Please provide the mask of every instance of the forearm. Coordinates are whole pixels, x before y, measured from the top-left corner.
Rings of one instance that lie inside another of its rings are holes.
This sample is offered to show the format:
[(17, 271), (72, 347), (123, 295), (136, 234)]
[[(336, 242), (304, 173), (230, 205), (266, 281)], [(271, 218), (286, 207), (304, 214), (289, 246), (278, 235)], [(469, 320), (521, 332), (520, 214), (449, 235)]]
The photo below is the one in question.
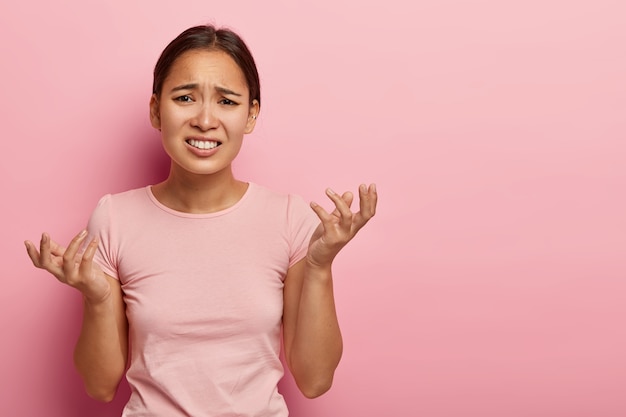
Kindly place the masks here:
[(298, 313), (293, 341), (289, 359), (292, 372), (304, 394), (310, 397), (319, 396), (330, 388), (335, 370), (341, 358), (343, 345), (335, 307), (332, 275), (330, 265), (323, 268), (306, 264), (302, 286)]
[(326, 194), (335, 203), (335, 208), (330, 214), (316, 203), (311, 203), (311, 207), (321, 222), (312, 234), (305, 260), (301, 261), (290, 268), (285, 279), (283, 324), (287, 362), (299, 388), (307, 397), (314, 397), (322, 394), (328, 390), (332, 384), (333, 376), (342, 354), (343, 346), (335, 308), (331, 267), (333, 259), (339, 252), (369, 220), (375, 213), (377, 198), (376, 188), (373, 183), (369, 188), (362, 183), (359, 187), (359, 212), (353, 213), (350, 209), (353, 199), (352, 192), (346, 192), (340, 196), (330, 189), (326, 189)]
[(84, 300), (83, 321), (80, 335), (75, 348), (74, 357), (75, 365), (83, 380), (87, 393), (94, 398), (103, 401), (112, 401), (118, 385), (125, 371), (127, 354), (127, 330), (120, 320), (120, 308), (119, 301), (112, 296), (102, 302), (94, 304)]

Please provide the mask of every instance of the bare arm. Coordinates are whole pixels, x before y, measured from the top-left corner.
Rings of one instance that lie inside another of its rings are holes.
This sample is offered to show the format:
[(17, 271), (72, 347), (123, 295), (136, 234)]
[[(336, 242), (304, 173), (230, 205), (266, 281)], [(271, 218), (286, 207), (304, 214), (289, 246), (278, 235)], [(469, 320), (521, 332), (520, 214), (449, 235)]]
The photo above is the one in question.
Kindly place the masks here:
[(39, 252), (32, 242), (25, 242), (28, 254), (35, 266), (51, 273), (61, 282), (77, 289), (82, 293), (84, 301), (83, 323), (81, 333), (76, 346), (74, 358), (77, 369), (83, 379), (87, 393), (94, 398), (104, 401), (112, 400), (125, 370), (127, 358), (128, 330), (121, 287), (118, 281), (106, 275), (97, 264), (93, 263), (93, 257), (97, 248), (97, 241), (90, 242), (83, 254), (79, 255), (79, 247), (86, 237), (84, 230), (72, 240), (66, 249), (52, 241), (46, 233), (42, 235)]
[(285, 280), (284, 299), (283, 332), (286, 360), (298, 386), (305, 396), (313, 398), (323, 394), (331, 387), (334, 373), (342, 355), (343, 344), (336, 313), (333, 290), (332, 262), (338, 253), (374, 215), (377, 202), (377, 193), (374, 185), (367, 187), (363, 185), (359, 187), (360, 203), (360, 212), (351, 213), (352, 194), (348, 192), (340, 196), (329, 190), (326, 192), (337, 208), (330, 214), (313, 202), (312, 207), (322, 222), (312, 237), (306, 258), (291, 267)]
[(128, 328), (121, 288), (119, 281), (107, 275), (106, 277), (111, 287), (110, 296), (100, 302), (92, 302), (84, 297), (83, 321), (80, 335), (74, 351), (74, 363), (83, 380), (87, 392), (91, 397), (103, 401), (111, 401), (114, 397), (119, 383), (125, 372), (128, 354)]
[(319, 396), (328, 390), (332, 384), (334, 373), (342, 354), (343, 344), (335, 308), (331, 270), (321, 270), (311, 267), (304, 258), (290, 269), (285, 280), (284, 296), (283, 336), (287, 363), (298, 386), (305, 396), (312, 398)]

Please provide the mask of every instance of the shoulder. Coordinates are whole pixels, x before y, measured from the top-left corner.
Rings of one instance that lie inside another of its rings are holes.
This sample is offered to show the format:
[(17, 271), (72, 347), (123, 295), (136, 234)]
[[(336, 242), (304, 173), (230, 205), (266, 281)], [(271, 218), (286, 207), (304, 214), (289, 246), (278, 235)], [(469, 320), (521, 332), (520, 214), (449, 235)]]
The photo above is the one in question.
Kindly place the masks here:
[(293, 232), (302, 229), (314, 229), (317, 225), (319, 220), (310, 206), (300, 195), (296, 194), (276, 191), (251, 183), (251, 199), (260, 218), (265, 222), (283, 225)]
[(272, 216), (277, 216), (284, 221), (288, 222), (294, 219), (308, 218), (312, 215), (315, 217), (313, 210), (310, 208), (310, 204), (306, 202), (302, 196), (293, 193), (277, 191), (254, 183), (250, 183), (250, 197), (251, 205), (255, 207), (255, 211), (261, 211), (268, 214), (272, 212)]
[(254, 183), (250, 183), (251, 190), (251, 195), (257, 204), (260, 201), (264, 202), (267, 204), (274, 204), (278, 206), (283, 207), (288, 210), (292, 205), (301, 206), (308, 206), (300, 195), (284, 192), (277, 191)]
[(250, 194), (253, 198), (260, 199), (272, 199), (272, 200), (276, 199), (280, 200), (285, 198), (286, 194), (277, 191), (256, 183), (250, 182), (249, 185), (249, 190)]
[(104, 196), (103, 199), (107, 198), (112, 201), (124, 203), (128, 202), (132, 202), (148, 200), (150, 199), (150, 186), (145, 186), (143, 187), (129, 190)]
[(122, 213), (145, 212), (146, 207), (150, 205), (149, 187), (134, 189), (118, 193), (111, 194), (107, 194), (101, 197), (98, 202), (92, 213), (92, 221), (101, 222), (107, 222), (114, 218), (118, 218)]
[(101, 197), (97, 205), (99, 207), (103, 206), (116, 207), (122, 206), (135, 205), (148, 202), (150, 201), (150, 195), (149, 186), (125, 191), (119, 193), (107, 194)]

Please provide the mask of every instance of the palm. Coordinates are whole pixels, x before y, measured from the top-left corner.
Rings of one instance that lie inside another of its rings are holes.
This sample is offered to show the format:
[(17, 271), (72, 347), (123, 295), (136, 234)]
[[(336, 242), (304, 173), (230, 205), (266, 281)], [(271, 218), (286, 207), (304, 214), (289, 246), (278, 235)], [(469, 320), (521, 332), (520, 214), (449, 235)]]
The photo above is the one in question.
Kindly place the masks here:
[(104, 273), (98, 264), (92, 261), (98, 244), (94, 239), (86, 248), (83, 254), (79, 250), (82, 241), (86, 238), (86, 233), (81, 233), (74, 238), (66, 248), (51, 240), (47, 234), (43, 234), (39, 252), (31, 242), (26, 242), (28, 254), (35, 266), (51, 273), (61, 282), (77, 289), (89, 300), (101, 300), (107, 297), (111, 290), (108, 282)]
[(360, 210), (354, 214), (350, 209), (354, 195), (350, 192), (346, 192), (341, 196), (327, 189), (327, 195), (335, 203), (335, 208), (330, 214), (316, 204), (311, 205), (321, 221), (312, 236), (307, 255), (309, 262), (319, 266), (330, 265), (337, 254), (375, 214), (377, 199), (376, 187), (372, 185), (368, 188), (363, 184), (359, 188), (359, 202)]

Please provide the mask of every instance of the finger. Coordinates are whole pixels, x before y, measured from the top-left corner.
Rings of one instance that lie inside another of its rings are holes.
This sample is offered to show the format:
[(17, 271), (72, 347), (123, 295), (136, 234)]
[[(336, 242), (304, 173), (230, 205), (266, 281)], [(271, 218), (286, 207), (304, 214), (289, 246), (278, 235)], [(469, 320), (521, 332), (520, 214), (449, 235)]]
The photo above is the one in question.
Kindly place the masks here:
[[(350, 208), (353, 201), (353, 194), (348, 191), (341, 195), (341, 199), (345, 202), (348, 207), (349, 208)], [(331, 214), (337, 217), (341, 217), (341, 213), (337, 207), (335, 207)]]
[(47, 233), (43, 233), (40, 242), (40, 246), (39, 253), (40, 251), (39, 263), (40, 267), (49, 270), (49, 265), (51, 264), (50, 241), (49, 235)]
[(376, 213), (376, 211), (378, 199), (377, 189), (376, 184), (372, 183), (371, 185), (370, 183), (369, 191), (371, 207), (370, 212), (371, 210), (371, 216), (374, 216)]
[(359, 185), (359, 195), (360, 199), (359, 203), (360, 207), (360, 211), (355, 216), (354, 226), (357, 231), (361, 228), (375, 215), (377, 202), (377, 196), (376, 187), (373, 183), (368, 187), (364, 184)]
[(40, 268), (41, 268), (40, 258), (40, 254), (33, 243), (29, 241), (24, 241), (26, 247), (27, 253), (32, 262), (35, 267)]
[[(351, 223), (352, 215), (349, 205), (346, 200), (333, 191), (332, 189), (328, 188), (326, 191), (327, 196), (333, 201), (336, 207), (336, 212), (339, 216), (343, 224), (347, 223)], [(352, 193), (346, 192), (347, 193), (343, 193), (351, 204), (353, 198)]]
[(63, 274), (62, 268), (54, 260), (53, 255), (51, 255), (50, 244), (50, 237), (47, 233), (43, 233), (41, 239), (40, 246), (39, 267), (49, 272), (59, 279)]
[(371, 184), (369, 188), (364, 184), (359, 185), (360, 210), (361, 216), (368, 220), (374, 216), (377, 202), (377, 196), (375, 184)]
[(81, 275), (85, 276), (89, 274), (92, 268), (92, 264), (94, 256), (98, 246), (98, 242), (95, 237), (88, 245), (83, 255), (81, 263), (79, 268)]
[(354, 196), (352, 192), (347, 191), (342, 195), (342, 199), (345, 201), (348, 208), (351, 208), (352, 203), (354, 199)]
[(50, 239), (50, 251), (52, 255), (58, 256), (62, 256), (66, 249), (66, 248), (60, 245), (54, 241), (55, 240)]
[(351, 210), (351, 206), (354, 199), (354, 193), (347, 191), (341, 197), (348, 209), (346, 213), (342, 213), (340, 219), (340, 223), (344, 228), (350, 229), (354, 218), (354, 214)]
[(323, 224), (324, 224), (332, 220), (333, 216), (333, 215), (327, 212), (323, 207), (318, 204), (314, 202), (311, 202), (310, 206), (316, 214)]
[(76, 256), (82, 242), (87, 235), (87, 231), (83, 229), (80, 233), (73, 238), (65, 251), (63, 255), (63, 268), (67, 275), (68, 274), (74, 271), (75, 266), (76, 262)]

